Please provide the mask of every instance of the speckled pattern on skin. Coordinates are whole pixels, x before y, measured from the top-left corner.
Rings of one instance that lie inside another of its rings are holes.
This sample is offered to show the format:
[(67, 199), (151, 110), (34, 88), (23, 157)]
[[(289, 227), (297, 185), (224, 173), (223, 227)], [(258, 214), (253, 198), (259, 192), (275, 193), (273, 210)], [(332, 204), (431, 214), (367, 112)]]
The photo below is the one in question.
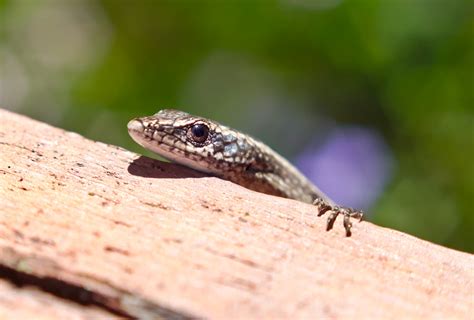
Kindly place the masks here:
[(285, 159), (265, 144), (243, 133), (208, 119), (196, 116), (178, 110), (164, 109), (152, 116), (136, 118), (130, 121), (128, 125), (128, 132), (134, 140), (145, 148), (170, 160), (203, 172), (209, 173), (259, 192), (284, 197), (315, 204), (321, 214), (329, 211), (328, 231), (339, 213), (344, 215), (344, 225), (349, 236), (350, 234), (350, 217), (362, 218), (362, 213), (352, 209), (339, 207), (314, 185), (307, 178)]

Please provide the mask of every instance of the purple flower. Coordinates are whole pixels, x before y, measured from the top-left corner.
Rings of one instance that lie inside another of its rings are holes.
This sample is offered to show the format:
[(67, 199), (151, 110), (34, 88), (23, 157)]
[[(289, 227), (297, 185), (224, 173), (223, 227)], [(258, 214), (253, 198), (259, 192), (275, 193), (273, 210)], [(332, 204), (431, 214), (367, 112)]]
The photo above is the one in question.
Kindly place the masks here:
[(393, 168), (393, 159), (392, 154), (382, 137), (376, 131), (361, 127), (339, 127), (332, 132), (322, 146), (318, 147), (311, 145), (297, 157), (296, 164), (299, 169), (326, 194), (338, 204), (361, 209), (368, 209), (378, 197), (391, 176)]

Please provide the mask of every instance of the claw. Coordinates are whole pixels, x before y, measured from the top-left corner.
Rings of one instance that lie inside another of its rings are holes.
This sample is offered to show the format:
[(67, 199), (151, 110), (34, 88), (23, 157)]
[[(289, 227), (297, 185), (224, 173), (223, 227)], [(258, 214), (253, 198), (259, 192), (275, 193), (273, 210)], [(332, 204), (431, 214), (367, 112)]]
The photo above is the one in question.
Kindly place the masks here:
[(337, 217), (339, 213), (336, 209), (329, 211), (331, 212), (329, 216), (328, 215), (326, 231), (328, 231), (332, 229)]
[(313, 203), (317, 208), (318, 210), (318, 216), (320, 216), (332, 209), (330, 205), (325, 202), (322, 198), (316, 198)]
[(362, 211), (355, 210), (352, 208), (348, 208), (336, 206), (333, 207), (321, 198), (318, 198), (314, 200), (313, 204), (317, 207), (318, 211), (318, 217), (328, 212), (329, 214), (327, 221), (326, 230), (328, 231), (332, 229), (337, 217), (339, 214), (343, 215), (343, 225), (345, 229), (347, 238), (351, 236), (351, 231), (352, 225), (351, 218), (359, 219), (359, 222), (362, 221), (364, 215)]
[(343, 225), (346, 231), (346, 235), (347, 237), (351, 236), (351, 231), (352, 223), (350, 221), (350, 215), (345, 212), (344, 215), (343, 221)]

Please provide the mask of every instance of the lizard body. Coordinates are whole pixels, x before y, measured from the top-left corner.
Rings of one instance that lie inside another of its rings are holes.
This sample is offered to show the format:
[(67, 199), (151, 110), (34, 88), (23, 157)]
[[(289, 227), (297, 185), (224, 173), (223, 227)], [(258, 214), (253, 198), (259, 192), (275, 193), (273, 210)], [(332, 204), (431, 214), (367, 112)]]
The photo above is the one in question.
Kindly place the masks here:
[(255, 191), (315, 204), (318, 208), (320, 215), (329, 211), (328, 230), (331, 229), (338, 214), (343, 214), (347, 235), (350, 235), (350, 217), (362, 218), (362, 212), (337, 206), (334, 202), (306, 178), (303, 174), (280, 155), (262, 142), (248, 135), (209, 119), (192, 115), (178, 110), (165, 109), (151, 116), (136, 118), (128, 122), (128, 130), (131, 137), (141, 146), (170, 160), (197, 170), (208, 173), (233, 182)]

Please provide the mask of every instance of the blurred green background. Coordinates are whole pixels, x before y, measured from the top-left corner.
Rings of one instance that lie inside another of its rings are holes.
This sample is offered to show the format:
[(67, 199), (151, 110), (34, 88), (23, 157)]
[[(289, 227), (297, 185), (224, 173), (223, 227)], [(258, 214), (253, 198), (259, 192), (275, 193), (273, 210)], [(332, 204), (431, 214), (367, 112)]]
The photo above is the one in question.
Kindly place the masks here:
[[(359, 0), (202, 1), (22, 0), (0, 0), (0, 106), (95, 139), (149, 155), (129, 138), (125, 124), (133, 117), (152, 114), (167, 106), (211, 118), (253, 134), (296, 163), (313, 179), (321, 179), (323, 191), (332, 184), (335, 198), (359, 204), (370, 212), (368, 220), (453, 248), (473, 252), (474, 142), (473, 110), (474, 104), (474, 6), (471, 0)], [(329, 169), (335, 162), (345, 170)], [(355, 191), (351, 199), (346, 190)]]

